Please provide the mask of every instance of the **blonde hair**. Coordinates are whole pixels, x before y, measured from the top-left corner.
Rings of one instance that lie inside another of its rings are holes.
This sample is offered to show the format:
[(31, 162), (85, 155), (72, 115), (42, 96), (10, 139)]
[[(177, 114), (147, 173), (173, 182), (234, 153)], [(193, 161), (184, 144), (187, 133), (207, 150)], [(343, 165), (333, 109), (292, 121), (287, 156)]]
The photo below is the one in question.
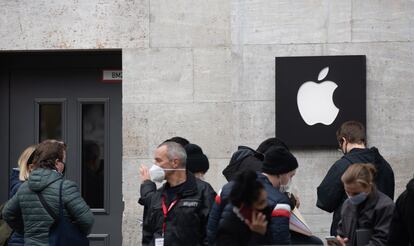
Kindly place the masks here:
[(342, 176), (341, 179), (344, 184), (358, 183), (362, 185), (364, 188), (369, 187), (373, 185), (374, 177), (375, 179), (376, 169), (374, 165), (369, 163), (358, 163), (351, 165), (345, 172)]
[(29, 161), (29, 159), (33, 159), (32, 155), (33, 155), (36, 146), (34, 145), (32, 145), (28, 147), (23, 151), (18, 160), (18, 166), (20, 171), (19, 176), (19, 180), (23, 181), (27, 180), (29, 176), (29, 172), (28, 165), (32, 163), (28, 163)]

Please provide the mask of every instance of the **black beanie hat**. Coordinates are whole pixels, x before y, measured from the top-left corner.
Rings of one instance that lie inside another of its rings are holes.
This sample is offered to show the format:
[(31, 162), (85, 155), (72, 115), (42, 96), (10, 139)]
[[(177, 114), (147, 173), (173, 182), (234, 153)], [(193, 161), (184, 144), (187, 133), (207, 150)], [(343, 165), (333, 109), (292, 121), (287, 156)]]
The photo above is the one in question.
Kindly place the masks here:
[(262, 142), (258, 147), (256, 151), (263, 154), (267, 151), (270, 147), (275, 146), (286, 148), (288, 151), (289, 149), (288, 147), (281, 139), (274, 137), (273, 138), (269, 138)]
[(207, 156), (203, 154), (202, 150), (198, 145), (189, 143), (191, 144), (188, 144), (184, 147), (186, 151), (187, 155), (186, 166), (187, 170), (188, 170), (193, 173), (200, 172), (206, 173), (209, 168), (209, 162)]
[(285, 148), (281, 147), (273, 146), (266, 151), (262, 167), (262, 172), (273, 175), (285, 174), (298, 168), (298, 163), (295, 157)]

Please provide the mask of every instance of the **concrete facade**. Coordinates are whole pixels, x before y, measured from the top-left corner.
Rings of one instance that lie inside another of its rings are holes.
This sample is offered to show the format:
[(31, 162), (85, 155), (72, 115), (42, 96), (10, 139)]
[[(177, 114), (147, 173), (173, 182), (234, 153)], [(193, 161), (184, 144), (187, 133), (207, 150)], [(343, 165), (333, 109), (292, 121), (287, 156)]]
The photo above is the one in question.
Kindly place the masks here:
[[(255, 1), (237, 0), (110, 0), (79, 1), (75, 0), (47, 1), (1, 1), (0, 3), (0, 50), (110, 49), (122, 47), (123, 57), (123, 196), (125, 207), (123, 222), (123, 245), (140, 245), (141, 229), (136, 221), (142, 216), (142, 210), (137, 203), (139, 188), (138, 166), (142, 163), (150, 165), (153, 150), (158, 143), (172, 136), (183, 136), (200, 145), (210, 159), (211, 167), (206, 178), (217, 191), (225, 181), (221, 173), (237, 145), (247, 145), (255, 148), (262, 140), (275, 135), (275, 56), (340, 55), (367, 55), (367, 125), (369, 145), (378, 147), (394, 169), (396, 176), (396, 195), (400, 194), (414, 171), (414, 89), (414, 2), (409, 0), (339, 0)], [(302, 201), (301, 210), (316, 235), (323, 236), (328, 234), (331, 215), (316, 208), (316, 188), (331, 165), (340, 155), (338, 151), (318, 149), (304, 150), (293, 151), (301, 163), (293, 183)]]

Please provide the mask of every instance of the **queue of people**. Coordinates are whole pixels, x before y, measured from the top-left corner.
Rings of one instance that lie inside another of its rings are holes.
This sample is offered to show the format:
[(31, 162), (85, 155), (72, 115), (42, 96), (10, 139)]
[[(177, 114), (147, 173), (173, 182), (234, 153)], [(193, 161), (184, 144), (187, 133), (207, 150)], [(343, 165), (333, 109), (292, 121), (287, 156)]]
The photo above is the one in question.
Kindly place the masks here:
[[(256, 150), (242, 145), (232, 156), (229, 165), (222, 171), (228, 182), (216, 193), (212, 187), (204, 178), (210, 167), (208, 159), (201, 147), (181, 137), (175, 137), (162, 142), (154, 151), (154, 164), (150, 167), (141, 164), (139, 171), (141, 178), (139, 205), (143, 206), (142, 245), (305, 245), (323, 245), (325, 240), (293, 230), (290, 225), (292, 215), (301, 204), (298, 194), (290, 193), (290, 187), (297, 170), (300, 166), (296, 158), (285, 143), (277, 138), (269, 138), (262, 142)], [(377, 148), (367, 148), (364, 126), (360, 122), (350, 121), (341, 125), (336, 136), (343, 156), (331, 166), (317, 190), (317, 207), (333, 214), (330, 235), (326, 240), (329, 245), (414, 245), (414, 179), (408, 183), (404, 192), (393, 203), (395, 183), (394, 174), (390, 164), (382, 157)], [(94, 221), (93, 215), (75, 183), (64, 178), (67, 145), (57, 140), (46, 140), (38, 144), (27, 148), (18, 160), (18, 168), (13, 169), (11, 174), (10, 200), (2, 206), (1, 217), (11, 229), (7, 230), (7, 245), (89, 245), (87, 236), (91, 231)], [(70, 233), (62, 233), (62, 224), (69, 223)], [(3, 224), (0, 232), (3, 236)]]
[[(272, 138), (266, 140), (255, 150), (246, 146), (240, 146), (231, 158), (229, 165), (222, 171), (229, 183), (224, 185), (213, 200), (211, 195), (215, 193), (207, 183), (210, 191), (204, 198), (192, 203), (180, 194), (182, 184), (186, 183), (186, 177), (192, 177), (191, 168), (185, 165), (174, 165), (175, 159), (173, 152), (166, 154), (167, 159), (159, 157), (160, 147), (168, 153), (169, 146), (168, 142), (176, 142), (185, 151), (190, 142), (178, 136), (162, 143), (155, 152), (154, 165), (149, 169), (144, 166), (140, 168), (141, 177), (143, 181), (139, 203), (144, 206), (143, 245), (324, 245), (324, 240), (314, 236), (300, 233), (290, 229), (290, 218), (294, 209), (300, 206), (299, 196), (288, 191), (299, 164), (287, 146), (280, 139)], [(397, 201), (397, 207), (393, 202), (395, 183), (394, 174), (390, 164), (382, 157), (377, 148), (367, 148), (364, 126), (360, 122), (350, 121), (341, 125), (337, 132), (338, 143), (343, 155), (340, 160), (334, 163), (317, 189), (317, 206), (326, 211), (333, 213), (330, 237), (327, 242), (330, 245), (410, 245), (413, 239), (413, 199), (414, 181), (407, 185), (407, 189)], [(164, 181), (157, 177), (157, 171), (166, 176), (164, 184), (159, 190), (153, 181)], [(182, 176), (181, 182), (175, 182), (176, 179), (166, 178), (171, 175)], [(201, 208), (194, 211), (185, 207), (190, 204)], [(178, 211), (182, 219), (178, 224), (175, 216)], [(180, 163), (186, 163), (186, 156), (182, 155)], [(198, 211), (208, 211), (207, 214), (198, 215)], [(188, 227), (198, 232), (189, 232)], [(191, 150), (184, 153), (191, 155)], [(194, 185), (198, 190), (201, 185)]]

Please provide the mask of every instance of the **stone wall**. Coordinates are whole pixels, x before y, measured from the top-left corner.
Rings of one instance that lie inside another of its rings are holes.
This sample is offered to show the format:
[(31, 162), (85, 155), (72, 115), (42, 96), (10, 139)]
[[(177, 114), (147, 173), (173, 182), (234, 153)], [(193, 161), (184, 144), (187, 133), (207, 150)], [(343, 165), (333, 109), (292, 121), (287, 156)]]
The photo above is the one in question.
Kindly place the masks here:
[[(275, 135), (275, 74), (274, 57), (280, 56), (335, 55), (367, 55), (367, 124), (369, 145), (376, 145), (393, 166), (396, 176), (396, 194), (400, 193), (413, 173), (414, 119), (414, 17), (414, 1), (388, 0), (315, 0), (279, 1), (259, 0), (146, 0), (38, 1), (15, 1), (0, 1), (0, 50), (106, 49), (123, 48), (123, 196), (125, 207), (123, 222), (123, 245), (139, 245), (141, 233), (137, 220), (142, 217), (142, 209), (137, 204), (139, 189), (138, 165), (144, 164), (150, 165), (153, 149), (162, 141), (174, 135), (183, 136), (200, 145), (210, 159), (211, 167), (206, 178), (218, 190), (225, 181), (221, 174), (237, 144), (257, 147), (262, 140)], [(294, 186), (302, 201), (302, 212), (317, 235), (324, 236), (328, 234), (330, 215), (316, 208), (316, 188), (331, 165), (341, 155), (337, 151), (320, 149), (306, 150), (294, 150), (300, 162), (300, 167), (294, 179)]]

